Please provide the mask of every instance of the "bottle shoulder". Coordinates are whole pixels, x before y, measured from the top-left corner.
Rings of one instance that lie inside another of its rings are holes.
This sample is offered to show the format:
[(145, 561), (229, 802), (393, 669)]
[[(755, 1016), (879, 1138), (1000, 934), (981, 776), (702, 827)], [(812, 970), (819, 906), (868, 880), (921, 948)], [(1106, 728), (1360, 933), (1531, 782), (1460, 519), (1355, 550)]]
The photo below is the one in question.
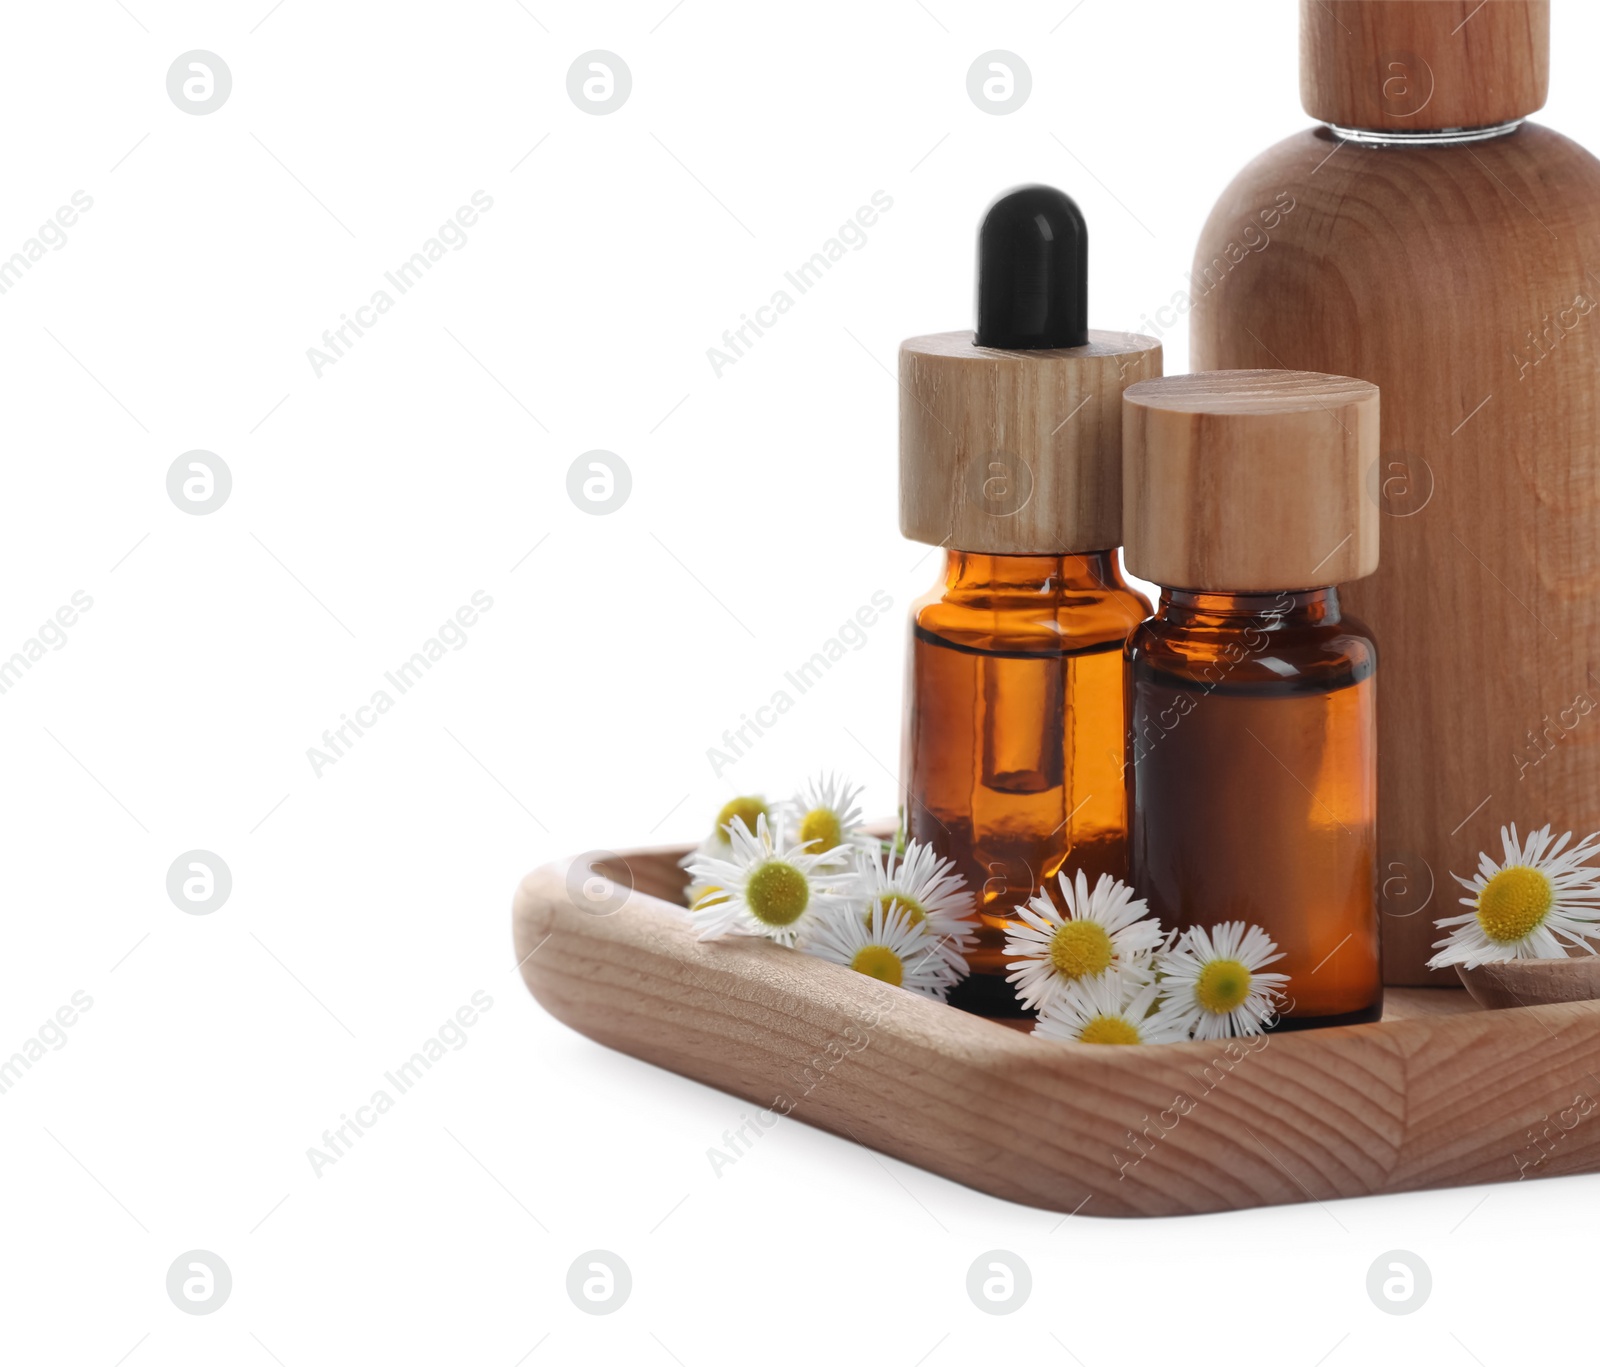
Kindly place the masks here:
[(1513, 132), (1476, 142), (1449, 145), (1361, 144), (1337, 137), (1327, 125), (1311, 124), (1263, 149), (1237, 172), (1227, 188), (1266, 182), (1311, 184), (1333, 169), (1355, 174), (1354, 162), (1362, 162), (1367, 171), (1402, 165), (1408, 177), (1420, 173), (1425, 179), (1476, 166), (1481, 171), (1486, 152), (1497, 161), (1500, 157), (1538, 162), (1571, 164), (1580, 174), (1586, 169), (1600, 182), (1600, 159), (1581, 143), (1544, 124), (1525, 119)]
[(962, 649), (998, 653), (1059, 654), (1121, 648), (1130, 634), (1152, 611), (1150, 603), (1136, 589), (1121, 587), (1031, 596), (993, 595), (952, 598), (937, 589), (911, 606), (912, 636)]
[(1135, 680), (1159, 680), (1173, 687), (1226, 692), (1280, 692), (1329, 691), (1362, 682), (1376, 674), (1378, 645), (1363, 622), (1344, 614), (1333, 622), (1263, 624), (1257, 620), (1230, 627), (1196, 626), (1157, 615), (1140, 624), (1130, 636), (1124, 651)]
[[(1172, 310), (1188, 314), (1192, 365), (1201, 371), (1265, 364), (1264, 346), (1289, 366), (1366, 378), (1405, 399), (1409, 418), (1425, 430), (1440, 420), (1430, 386), (1458, 385), (1529, 402), (1531, 386), (1512, 383), (1543, 355), (1528, 329), (1568, 333), (1595, 305), (1588, 245), (1600, 238), (1600, 162), (1579, 144), (1542, 126), (1525, 124), (1515, 132), (1469, 145), (1434, 147), (1372, 147), (1339, 140), (1325, 129), (1305, 130), (1271, 147), (1241, 170), (1218, 198), (1196, 242), (1189, 282)], [(1569, 392), (1593, 392), (1593, 367), (1568, 369)], [(1567, 346), (1568, 352), (1595, 345), (1587, 328)], [(1427, 299), (1427, 308), (1396, 308), (1395, 299)], [(1384, 415), (1386, 444), (1396, 419)]]
[[(1264, 251), (1268, 241), (1285, 237), (1304, 240), (1310, 249), (1328, 249), (1329, 223), (1339, 227), (1338, 250), (1392, 251), (1393, 244), (1384, 230), (1413, 220), (1434, 232), (1469, 231), (1488, 225), (1511, 239), (1550, 242), (1549, 234), (1530, 210), (1546, 223), (1565, 221), (1573, 227), (1600, 211), (1600, 160), (1580, 143), (1544, 125), (1524, 122), (1516, 131), (1480, 142), (1449, 146), (1364, 145), (1340, 139), (1323, 125), (1308, 127), (1268, 147), (1240, 169), (1218, 197), (1198, 239), (1197, 261), (1233, 243), (1245, 257)], [(1507, 185), (1520, 185), (1521, 200), (1507, 192)]]

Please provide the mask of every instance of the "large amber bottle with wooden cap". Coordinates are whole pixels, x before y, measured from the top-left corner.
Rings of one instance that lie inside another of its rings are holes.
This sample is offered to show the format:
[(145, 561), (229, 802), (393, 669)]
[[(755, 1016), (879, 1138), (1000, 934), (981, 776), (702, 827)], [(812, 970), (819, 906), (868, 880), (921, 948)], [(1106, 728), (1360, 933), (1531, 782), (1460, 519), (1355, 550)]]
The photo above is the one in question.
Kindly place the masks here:
[(1427, 983), (1434, 919), (1454, 908), (1453, 873), (1469, 874), (1506, 822), (1583, 832), (1600, 829), (1600, 724), (1586, 719), (1600, 695), (1600, 286), (1600, 162), (1564, 136), (1527, 120), (1545, 101), (1552, 11), (1545, 0), (1301, 0), (1301, 95), (1306, 111), (1323, 125), (1280, 142), (1244, 169), (1220, 198), (1200, 238), (1191, 285), (1193, 363), (1200, 368), (1283, 366), (1351, 375), (1376, 383), (1383, 393), (1382, 441), (1364, 486), (1383, 514), (1383, 564), (1344, 595), (1385, 648), (1380, 773), (1384, 959), (1390, 984)]
[(979, 232), (978, 329), (906, 340), (900, 351), (900, 521), (905, 536), (946, 550), (939, 585), (912, 608), (903, 748), (903, 832), (953, 860), (975, 894), (981, 923), (970, 976), (950, 997), (953, 1004), (988, 1014), (1019, 1014), (1014, 992), (1005, 981), (1004, 930), (1015, 907), (1064, 870), (1126, 875), (1126, 801), (1122, 778), (1123, 642), (1150, 606), (1123, 578), (1116, 551), (1121, 541), (1121, 395), (1126, 385), (1161, 373), (1161, 348), (1152, 338), (1087, 329), (1087, 232), (1077, 207), (1060, 190), (1029, 185), (994, 202)]
[(1363, 484), (1378, 447), (1379, 391), (1361, 380), (1302, 372), (1226, 371), (1158, 379), (1132, 386), (1124, 395), (1125, 550), (1130, 571), (1163, 586), (1157, 613), (1133, 632), (1127, 644), (1132, 883), (1168, 929), (1242, 921), (1265, 929), (1284, 956), (1270, 968), (1289, 975), (1282, 1027), (1363, 1022), (1382, 1014), (1377, 902), (1375, 645), (1365, 628), (1345, 614), (1338, 587), (1370, 575), (1378, 565), (1379, 512)]

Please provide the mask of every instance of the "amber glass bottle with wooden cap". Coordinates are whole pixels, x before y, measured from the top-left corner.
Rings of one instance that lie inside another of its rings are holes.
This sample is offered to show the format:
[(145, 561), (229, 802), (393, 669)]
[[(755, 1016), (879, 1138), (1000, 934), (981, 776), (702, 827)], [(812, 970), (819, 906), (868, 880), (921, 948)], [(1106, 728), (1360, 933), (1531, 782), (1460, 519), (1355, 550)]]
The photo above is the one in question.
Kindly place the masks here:
[[(1359, 376), (1383, 391), (1382, 446), (1366, 485), (1383, 512), (1384, 563), (1344, 597), (1377, 634), (1385, 650), (1380, 775), (1384, 958), (1390, 984), (1427, 983), (1434, 919), (1450, 909), (1453, 872), (1468, 875), (1508, 821), (1586, 832), (1600, 828), (1600, 727), (1589, 733), (1600, 625), (1600, 161), (1567, 138), (1525, 119), (1546, 101), (1552, 6), (1542, 0), (1301, 0), (1301, 102), (1322, 123), (1263, 152), (1222, 194), (1200, 238), (1192, 281), (1192, 356), (1197, 367), (1287, 366)], [(1278, 221), (1266, 231), (1259, 212), (1273, 205)]]
[(1128, 751), (1133, 885), (1169, 929), (1241, 920), (1265, 929), (1285, 957), (1271, 968), (1290, 975), (1280, 1028), (1375, 1021), (1382, 1007), (1377, 899), (1375, 645), (1364, 627), (1344, 614), (1338, 586), (1371, 575), (1378, 563), (1378, 510), (1363, 483), (1378, 446), (1378, 390), (1364, 381), (1304, 372), (1230, 371), (1172, 377), (1137, 384), (1124, 393), (1125, 551), (1130, 571), (1163, 586), (1156, 615), (1134, 631), (1125, 649), (1129, 680)]
[(1004, 931), (1015, 907), (1063, 870), (1126, 874), (1126, 800), (1120, 772), (1124, 702), (1121, 648), (1128, 633), (1151, 609), (1122, 576), (1116, 552), (1121, 540), (1121, 393), (1129, 383), (1161, 374), (1160, 344), (1147, 337), (1087, 330), (1086, 319), (1087, 232), (1077, 207), (1060, 190), (1029, 185), (994, 202), (980, 230), (978, 330), (910, 338), (900, 349), (900, 520), (906, 537), (947, 549), (939, 585), (912, 608), (903, 745), (903, 832), (953, 860), (973, 891), (981, 924), (970, 977), (951, 994), (952, 1004), (987, 1014), (1018, 1015), (1015, 994), (1005, 980)]

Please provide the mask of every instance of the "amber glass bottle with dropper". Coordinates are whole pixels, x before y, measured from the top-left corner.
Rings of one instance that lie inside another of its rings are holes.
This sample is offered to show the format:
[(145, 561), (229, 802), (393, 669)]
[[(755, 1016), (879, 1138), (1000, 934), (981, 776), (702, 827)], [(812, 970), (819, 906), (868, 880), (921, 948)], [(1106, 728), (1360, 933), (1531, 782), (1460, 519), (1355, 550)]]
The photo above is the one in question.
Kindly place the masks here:
[(1005, 974), (1004, 933), (1015, 906), (1065, 870), (1125, 877), (1127, 813), (1122, 771), (1123, 641), (1151, 607), (1123, 578), (1116, 553), (1121, 540), (1121, 394), (1126, 385), (1161, 374), (1161, 348), (1153, 338), (1087, 330), (1087, 232), (1077, 207), (1059, 190), (1028, 185), (993, 203), (979, 232), (978, 330), (913, 338), (901, 347), (900, 527), (906, 536), (947, 550), (939, 585), (912, 608), (903, 748), (902, 832), (952, 859), (973, 890), (981, 923), (970, 976), (951, 996), (951, 1003), (989, 1015), (1020, 1014)]

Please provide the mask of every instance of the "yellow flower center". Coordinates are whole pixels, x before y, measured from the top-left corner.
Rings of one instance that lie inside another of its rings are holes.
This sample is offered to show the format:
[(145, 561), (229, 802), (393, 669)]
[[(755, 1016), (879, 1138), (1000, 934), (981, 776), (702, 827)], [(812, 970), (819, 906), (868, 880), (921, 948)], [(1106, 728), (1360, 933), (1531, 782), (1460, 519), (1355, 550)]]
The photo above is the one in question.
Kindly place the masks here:
[[(877, 901), (882, 913), (883, 922), (887, 924), (898, 908), (898, 913), (907, 924), (913, 927), (922, 923), (926, 916), (924, 908), (915, 900), (900, 892), (891, 889), (879, 893)], [(873, 913), (870, 907), (863, 917), (864, 922), (870, 928)]]
[(1226, 1014), (1240, 1006), (1248, 997), (1252, 980), (1251, 972), (1238, 960), (1218, 958), (1206, 963), (1199, 974), (1195, 990), (1196, 999), (1203, 1009), (1213, 1014)]
[(800, 824), (799, 833), (800, 842), (807, 847), (807, 852), (815, 854), (824, 853), (837, 847), (842, 842), (843, 832), (838, 816), (833, 810), (824, 807), (814, 809), (806, 813)]
[(735, 797), (722, 807), (717, 816), (715, 825), (718, 836), (723, 836), (725, 826), (736, 818), (740, 819), (752, 835), (755, 834), (758, 816), (770, 816), (767, 806), (759, 797), (749, 796)]
[(1052, 965), (1062, 977), (1072, 979), (1097, 976), (1112, 964), (1113, 950), (1111, 939), (1103, 927), (1096, 922), (1083, 920), (1070, 920), (1062, 923), (1055, 931), (1050, 941), (1049, 954)]
[(1476, 918), (1489, 939), (1500, 944), (1514, 943), (1521, 940), (1542, 924), (1554, 903), (1554, 889), (1547, 876), (1534, 868), (1515, 866), (1498, 871), (1487, 883), (1478, 897)]
[(727, 900), (727, 894), (721, 887), (711, 886), (703, 890), (696, 898), (691, 905), (691, 909), (697, 910)]
[(868, 945), (859, 950), (851, 960), (851, 968), (857, 972), (894, 986), (901, 986), (904, 972), (902, 961), (893, 951), (883, 945)]
[(1080, 1042), (1092, 1044), (1132, 1045), (1140, 1043), (1137, 1029), (1125, 1020), (1116, 1016), (1098, 1015), (1088, 1022), (1080, 1032), (1078, 1037)]
[(745, 890), (746, 902), (753, 916), (764, 924), (775, 927), (785, 927), (794, 923), (805, 911), (809, 901), (810, 889), (806, 877), (795, 866), (780, 860), (773, 860), (759, 866), (749, 876)]

